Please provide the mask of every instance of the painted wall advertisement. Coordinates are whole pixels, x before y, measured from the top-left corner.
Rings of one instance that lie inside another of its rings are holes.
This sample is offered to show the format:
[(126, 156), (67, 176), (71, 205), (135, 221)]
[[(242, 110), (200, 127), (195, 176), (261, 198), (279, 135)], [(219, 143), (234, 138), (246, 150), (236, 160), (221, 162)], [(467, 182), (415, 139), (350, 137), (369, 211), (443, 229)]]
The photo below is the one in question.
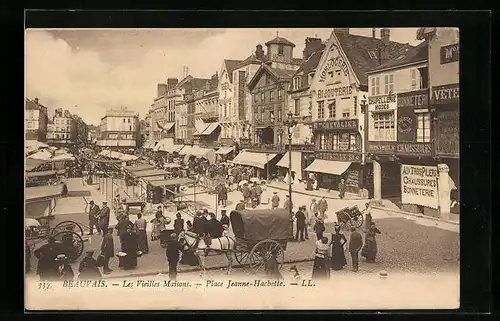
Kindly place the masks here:
[(431, 166), (411, 165), (401, 164), (401, 186), (402, 204), (411, 204), (424, 206), (435, 209), (438, 209), (439, 200), (438, 189), (438, 171), (436, 166)]

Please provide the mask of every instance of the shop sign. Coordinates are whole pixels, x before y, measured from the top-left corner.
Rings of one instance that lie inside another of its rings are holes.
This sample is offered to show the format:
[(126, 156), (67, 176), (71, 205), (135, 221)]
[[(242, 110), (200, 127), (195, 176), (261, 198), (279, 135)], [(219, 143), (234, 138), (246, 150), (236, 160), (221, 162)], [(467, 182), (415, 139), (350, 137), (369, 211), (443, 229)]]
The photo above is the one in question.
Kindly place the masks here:
[(379, 96), (373, 96), (368, 98), (369, 111), (370, 110), (372, 111), (377, 110), (392, 110), (396, 108), (397, 106), (397, 96), (393, 94), (389, 95)]
[(357, 130), (358, 128), (358, 119), (354, 119), (350, 120), (344, 120), (328, 121), (314, 122), (313, 125), (313, 130), (342, 130), (346, 129), (351, 130)]
[(402, 142), (412, 142), (416, 141), (417, 123), (417, 118), (413, 107), (402, 107), (398, 108), (397, 115), (397, 141)]
[(401, 93), (397, 94), (397, 106), (398, 108), (407, 107), (415, 107), (420, 108), (429, 106), (428, 105), (428, 90), (420, 90), (418, 91), (410, 91), (412, 92)]
[(316, 151), (315, 153), (315, 157), (316, 159), (320, 159), (334, 161), (338, 161), (357, 162), (361, 162), (362, 158), (360, 153), (352, 153), (344, 152), (346, 153), (338, 152), (320, 151)]
[(452, 85), (447, 85), (435, 87), (431, 88), (431, 104), (439, 105), (446, 104), (454, 103), (458, 105), (459, 102), (460, 92), (459, 84), (450, 84)]
[(387, 154), (391, 154), (428, 156), (432, 156), (432, 143), (428, 142), (379, 142), (370, 141), (368, 144), (368, 152), (374, 153)]
[(407, 165), (403, 164), (401, 166), (401, 186), (402, 204), (414, 204), (429, 207), (434, 209), (438, 209), (439, 202), (438, 187), (438, 171), (436, 166)]
[(442, 111), (438, 112), (437, 117), (437, 128), (436, 151), (436, 155), (441, 156), (447, 156), (458, 157), (460, 148), (459, 141), (459, 111), (457, 108), (456, 110)]
[(348, 76), (349, 74), (348, 66), (346, 62), (342, 57), (338, 56), (328, 60), (320, 75), (319, 82), (324, 82), (326, 79), (328, 73), (331, 69), (335, 67), (339, 67), (341, 69), (345, 76)]
[(446, 64), (452, 62), (459, 61), (459, 45), (460, 44), (457, 43), (445, 46), (444, 46), (440, 48), (440, 63), (442, 64)]
[(344, 86), (326, 89), (325, 90), (319, 89), (318, 92), (318, 100), (326, 99), (330, 98), (339, 97), (343, 97), (352, 95), (353, 90), (352, 86), (348, 85), (350, 86)]
[(293, 93), (291, 95), (291, 99), (296, 99), (304, 97), (307, 97), (308, 95), (308, 93), (305, 89), (304, 91)]

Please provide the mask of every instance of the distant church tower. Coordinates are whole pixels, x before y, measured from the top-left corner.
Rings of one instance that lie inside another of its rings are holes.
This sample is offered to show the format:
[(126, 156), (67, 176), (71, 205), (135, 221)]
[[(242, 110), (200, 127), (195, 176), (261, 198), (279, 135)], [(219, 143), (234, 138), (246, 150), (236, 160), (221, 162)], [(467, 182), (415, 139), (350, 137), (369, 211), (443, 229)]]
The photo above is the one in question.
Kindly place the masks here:
[(267, 50), (267, 55), (270, 60), (278, 62), (287, 63), (291, 63), (293, 59), (293, 49), (295, 46), (295, 44), (286, 39), (279, 36), (278, 31), (275, 38), (265, 43)]

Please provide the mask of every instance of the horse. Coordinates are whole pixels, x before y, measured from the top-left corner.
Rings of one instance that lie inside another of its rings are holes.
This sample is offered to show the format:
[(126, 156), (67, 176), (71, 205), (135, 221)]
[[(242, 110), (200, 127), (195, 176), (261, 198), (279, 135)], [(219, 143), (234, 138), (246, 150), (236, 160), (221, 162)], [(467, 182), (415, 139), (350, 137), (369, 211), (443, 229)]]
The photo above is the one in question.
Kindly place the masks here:
[(235, 241), (232, 237), (224, 236), (212, 239), (210, 246), (207, 246), (204, 239), (199, 237), (195, 233), (188, 231), (181, 231), (178, 236), (178, 241), (184, 246), (184, 250), (193, 251), (198, 260), (198, 262), (200, 269), (200, 276), (204, 275), (206, 271), (205, 262), (205, 258), (209, 252), (214, 252), (218, 254), (225, 254), (228, 261), (228, 267), (226, 273), (228, 276), (231, 272), (233, 259), (232, 254), (235, 248)]

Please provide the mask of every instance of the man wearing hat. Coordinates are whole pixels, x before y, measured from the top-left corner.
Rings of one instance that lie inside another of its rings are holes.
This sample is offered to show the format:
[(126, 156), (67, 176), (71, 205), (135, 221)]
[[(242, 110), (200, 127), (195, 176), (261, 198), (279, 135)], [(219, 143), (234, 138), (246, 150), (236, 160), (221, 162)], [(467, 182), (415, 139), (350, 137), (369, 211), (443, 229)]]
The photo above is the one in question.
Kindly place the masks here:
[(352, 265), (352, 270), (353, 272), (357, 272), (359, 267), (359, 252), (363, 246), (363, 242), (361, 234), (357, 232), (355, 227), (351, 227), (351, 233), (349, 243), (349, 251), (351, 255)]
[(110, 213), (110, 209), (107, 205), (107, 203), (108, 202), (104, 201), (102, 207), (100, 211), (99, 218), (99, 226), (104, 235), (105, 231), (106, 232), (109, 225)]
[(97, 262), (94, 258), (93, 256), (94, 254), (94, 250), (87, 250), (85, 256), (80, 263), (79, 268), (79, 274), (78, 279), (81, 280), (89, 280), (102, 279), (102, 276), (98, 268)]
[(205, 218), (202, 213), (203, 212), (197, 212), (197, 213), (193, 220), (193, 230), (199, 237), (203, 237), (205, 235), (206, 231), (207, 220)]
[(106, 232), (103, 237), (103, 239), (101, 245), (101, 252), (104, 256), (104, 260), (103, 271), (104, 274), (108, 274), (112, 272), (112, 271), (109, 267), (109, 261), (111, 257), (114, 257), (114, 246), (113, 231), (113, 227), (108, 227)]
[(169, 279), (172, 280), (176, 280), (177, 272), (177, 265), (179, 261), (180, 256), (180, 252), (182, 248), (180, 244), (177, 239), (177, 235), (175, 232), (170, 235), (170, 238), (167, 243), (166, 250), (166, 255), (168, 263), (169, 269)]
[(93, 200), (92, 199), (89, 203), (90, 206), (89, 211), (89, 229), (90, 227), (89, 235), (93, 235), (94, 225), (96, 228), (99, 235), (101, 231), (98, 221), (98, 218), (100, 214), (100, 208), (96, 205), (95, 204)]
[(271, 201), (272, 209), (275, 209), (279, 207), (280, 199), (276, 191), (272, 193), (274, 194), (273, 195)]
[(69, 263), (69, 258), (64, 254), (59, 254), (55, 259), (57, 265), (58, 263), (58, 270), (60, 274), (60, 280), (73, 280), (74, 278), (74, 273), (72, 268), (70, 264)]
[[(303, 211), (305, 207), (304, 206), (300, 206), (298, 211), (297, 211), (295, 215), (296, 223), (296, 233), (295, 240), (300, 242), (304, 241), (304, 231), (306, 227), (306, 217)], [(300, 240), (299, 238), (300, 235)]]
[(228, 229), (230, 225), (230, 220), (226, 213), (226, 210), (221, 210), (221, 217), (220, 222), (222, 225), (222, 226), (226, 225)]

